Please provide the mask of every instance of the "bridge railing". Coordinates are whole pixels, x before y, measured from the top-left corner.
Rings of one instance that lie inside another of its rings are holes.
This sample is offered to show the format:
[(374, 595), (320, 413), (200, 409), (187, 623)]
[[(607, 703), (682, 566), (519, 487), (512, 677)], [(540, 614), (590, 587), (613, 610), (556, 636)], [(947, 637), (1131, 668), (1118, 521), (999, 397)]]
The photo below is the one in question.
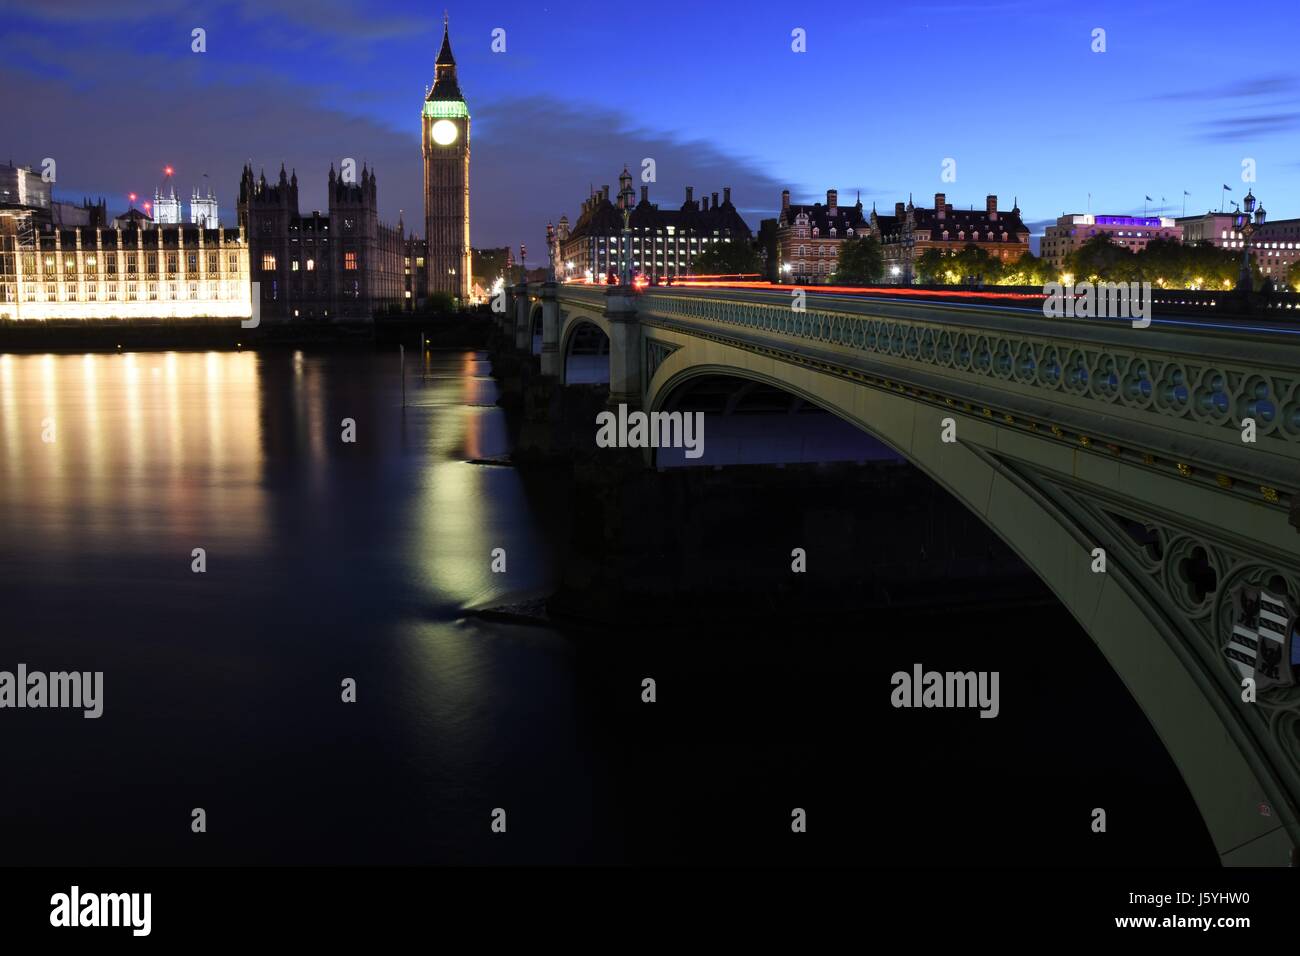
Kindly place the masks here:
[[(1276, 499), (1275, 483), (1300, 484), (1300, 345), (1258, 336), (1202, 333), (1165, 328), (1134, 329), (1128, 322), (1076, 322), (1046, 319), (1021, 312), (935, 303), (857, 302), (824, 306), (809, 298), (806, 311), (732, 290), (720, 296), (653, 291), (642, 298), (639, 311), (643, 321), (693, 326), (714, 334), (726, 329), (753, 343), (762, 341), (804, 358), (843, 360), (889, 387), (918, 389), (949, 405), (969, 403), (977, 413), (1011, 422), (1028, 417), (1056, 430), (1055, 423), (1067, 424), (1085, 445), (1095, 441), (1129, 445), (1171, 456), (1190, 470), (1194, 461), (1211, 475), (1222, 475), (1224, 469), (1261, 477), (1264, 497)], [(1247, 418), (1254, 422), (1253, 443), (1244, 439)]]
[[(591, 285), (576, 283), (559, 285), (559, 296), (562, 301), (566, 299), (580, 301), (586, 304), (599, 305), (603, 310), (603, 304), (607, 291), (610, 287), (602, 285)], [(538, 294), (541, 286), (537, 286)]]

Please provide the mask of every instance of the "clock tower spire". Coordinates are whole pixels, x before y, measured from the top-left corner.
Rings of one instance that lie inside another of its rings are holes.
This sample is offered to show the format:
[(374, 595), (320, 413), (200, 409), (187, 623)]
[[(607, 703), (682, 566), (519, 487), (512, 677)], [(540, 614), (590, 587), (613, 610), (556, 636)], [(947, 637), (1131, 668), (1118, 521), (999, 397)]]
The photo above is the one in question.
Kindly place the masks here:
[(444, 32), (441, 46), (435, 62), (435, 79), (422, 108), (422, 148), (424, 163), (424, 187), (428, 285), (427, 293), (446, 292), (459, 299), (461, 305), (467, 303), (470, 293), (471, 276), (469, 214), (470, 115), (458, 82), (457, 69), (449, 38), (449, 19), (444, 13)]

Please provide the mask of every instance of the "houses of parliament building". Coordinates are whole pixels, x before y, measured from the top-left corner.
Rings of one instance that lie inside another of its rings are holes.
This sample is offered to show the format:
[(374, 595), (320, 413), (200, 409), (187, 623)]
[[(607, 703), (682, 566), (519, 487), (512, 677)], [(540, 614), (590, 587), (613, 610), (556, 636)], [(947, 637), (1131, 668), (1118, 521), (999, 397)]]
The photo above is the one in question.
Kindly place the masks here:
[(376, 172), (363, 163), (359, 175), (349, 160), (328, 172), (328, 211), (300, 212), (297, 174), (282, 167), (275, 181), (245, 165), (239, 183), (237, 225), (221, 229), (216, 200), (210, 191), (193, 195), (191, 222), (185, 223), (170, 179), (145, 209), (133, 208), (109, 223), (104, 202), (75, 206), (53, 200), (49, 183), (29, 167), (0, 166), (0, 319), (94, 318), (99, 319), (248, 318), (257, 296), (262, 321), (368, 321), (380, 314), (423, 307), (434, 297), (468, 305), (472, 292), (469, 204), (470, 115), (459, 86), (447, 21), (421, 112), (425, 237), (408, 236), (403, 220), (392, 226), (379, 220)]
[(471, 264), (469, 234), (469, 151), (470, 117), (458, 83), (447, 23), (435, 65), (435, 80), (424, 100), (421, 119), (424, 171), (425, 238), (407, 235), (403, 220), (393, 227), (378, 219), (376, 172), (363, 165), (359, 180), (330, 168), (328, 183), (328, 214), (299, 212), (296, 170), (289, 174), (281, 167), (278, 182), (269, 183), (264, 174), (255, 179), (250, 165), (243, 169), (239, 197), (239, 217), (248, 237), (251, 278), (259, 284), (262, 316), (272, 321), (367, 319), (384, 312), (415, 309), (440, 292), (465, 305), (471, 297)]

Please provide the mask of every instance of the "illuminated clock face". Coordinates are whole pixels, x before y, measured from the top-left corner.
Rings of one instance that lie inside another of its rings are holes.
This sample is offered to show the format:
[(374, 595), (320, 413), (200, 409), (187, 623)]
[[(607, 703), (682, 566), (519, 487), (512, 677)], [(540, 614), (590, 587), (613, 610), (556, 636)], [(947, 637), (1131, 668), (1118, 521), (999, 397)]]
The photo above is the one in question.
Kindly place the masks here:
[(441, 146), (451, 145), (456, 139), (458, 135), (457, 125), (448, 119), (441, 119), (434, 123), (431, 129), (431, 137), (434, 143)]

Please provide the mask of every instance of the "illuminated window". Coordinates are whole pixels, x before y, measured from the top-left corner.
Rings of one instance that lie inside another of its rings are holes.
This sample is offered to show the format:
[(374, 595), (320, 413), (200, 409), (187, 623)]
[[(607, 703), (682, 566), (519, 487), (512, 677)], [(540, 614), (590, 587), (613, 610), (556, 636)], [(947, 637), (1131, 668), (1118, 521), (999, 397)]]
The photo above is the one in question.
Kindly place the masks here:
[(296, 259), (291, 262), (291, 272), (299, 272), (299, 260)]
[(264, 272), (271, 272), (276, 270), (276, 260), (274, 254), (267, 252), (263, 254), (262, 261), (262, 268)]
[(306, 260), (306, 270), (310, 272), (315, 270), (315, 264), (314, 259), (310, 258)]
[(87, 301), (97, 301), (97, 283), (91, 282), (86, 285), (87, 295)]
[(198, 272), (198, 258), (196, 252), (187, 253), (187, 272)]
[(345, 270), (357, 270), (357, 256), (355, 251), (345, 251), (344, 266)]

